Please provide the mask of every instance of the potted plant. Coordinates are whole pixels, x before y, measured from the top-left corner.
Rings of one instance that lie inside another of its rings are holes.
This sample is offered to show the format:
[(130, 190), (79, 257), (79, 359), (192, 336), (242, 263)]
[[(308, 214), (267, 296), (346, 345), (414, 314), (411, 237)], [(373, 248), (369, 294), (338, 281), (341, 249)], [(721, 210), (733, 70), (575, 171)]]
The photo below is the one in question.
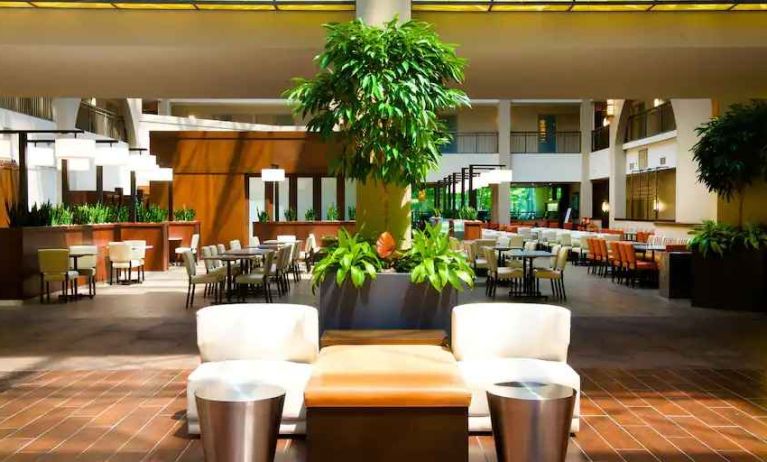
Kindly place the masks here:
[(767, 232), (759, 226), (749, 224), (742, 228), (712, 221), (707, 221), (690, 233), (694, 236), (688, 244), (692, 251), (692, 304), (696, 306), (723, 309), (752, 310), (764, 310), (767, 293), (765, 282), (767, 278)]
[(315, 212), (313, 208), (309, 208), (311, 209), (306, 210), (304, 217), (305, 221), (315, 221), (316, 219), (316, 217)]
[(284, 211), (284, 216), (286, 221), (296, 221), (297, 217), (297, 213), (295, 209), (294, 209), (290, 207)]
[(698, 179), (728, 204), (737, 199), (737, 214), (733, 224), (706, 222), (692, 232), (693, 236), (690, 245), (692, 252), (692, 305), (728, 309), (764, 309), (764, 301), (767, 296), (767, 247), (763, 228), (755, 225), (744, 225), (744, 200), (748, 189), (755, 181), (767, 181), (767, 101), (754, 101), (748, 104), (734, 104), (723, 116), (712, 119), (696, 129), (699, 139), (692, 150), (693, 156), (698, 165)]
[(448, 236), (440, 231), (439, 226), (428, 226), (425, 231), (414, 230), (413, 245), (406, 251), (398, 251), (393, 237), (388, 233), (383, 233), (374, 245), (357, 234), (351, 235), (343, 229), (339, 231), (337, 244), (327, 249), (326, 256), (314, 267), (312, 279), (313, 287), (320, 287), (320, 330), (331, 329), (440, 329), (450, 332), (451, 309), (457, 304), (457, 295), (464, 285), (473, 286), (474, 273), (463, 254), (450, 249)]
[(307, 129), (337, 141), (340, 149), (331, 165), (331, 174), (357, 180), (357, 230), (372, 241), (383, 232), (391, 232), (399, 248), (407, 248), (410, 240), (410, 185), (423, 184), (427, 173), (438, 166), (440, 147), (449, 143), (451, 138), (446, 125), (439, 117), (440, 113), (468, 105), (468, 97), (454, 85), (463, 81), (464, 60), (456, 56), (454, 47), (443, 43), (428, 23), (416, 21), (400, 23), (396, 18), (380, 27), (369, 25), (360, 20), (324, 26), (328, 32), (324, 50), (315, 60), (321, 71), (312, 79), (297, 79), (295, 87), (287, 91), (286, 95), (302, 118), (308, 118)]
[(326, 215), (326, 220), (331, 221), (337, 221), (338, 219), (338, 213), (337, 209), (334, 204), (332, 204), (328, 207)]

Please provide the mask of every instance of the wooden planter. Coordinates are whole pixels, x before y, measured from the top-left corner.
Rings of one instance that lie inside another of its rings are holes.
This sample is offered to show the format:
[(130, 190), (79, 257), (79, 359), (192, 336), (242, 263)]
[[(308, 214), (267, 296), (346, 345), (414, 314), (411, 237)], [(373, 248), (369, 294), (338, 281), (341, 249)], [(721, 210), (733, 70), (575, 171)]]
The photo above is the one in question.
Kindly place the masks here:
[(320, 334), (328, 329), (441, 329), (450, 335), (452, 309), (457, 303), (457, 291), (448, 285), (442, 292), (437, 292), (428, 284), (414, 284), (410, 282), (410, 273), (379, 273), (376, 280), (367, 280), (361, 288), (355, 288), (348, 279), (340, 288), (335, 282), (335, 275), (329, 275), (320, 286), (320, 305), (319, 312)]
[(692, 257), (692, 305), (700, 307), (734, 310), (766, 311), (767, 305), (767, 250), (756, 251), (743, 249), (739, 249), (721, 257), (710, 255), (706, 257), (694, 250)]
[[(0, 299), (25, 299), (39, 295), (39, 270), (37, 253), (38, 249), (54, 248), (67, 248), (73, 245), (94, 245), (98, 247), (97, 272), (97, 280), (104, 280), (108, 279), (107, 248), (108, 242), (127, 240), (144, 240), (154, 248), (147, 250), (145, 262), (147, 271), (164, 271), (168, 269), (168, 237), (170, 230), (179, 227), (184, 229), (199, 230), (199, 222), (166, 222), (162, 223), (128, 223), (42, 227), (0, 228), (0, 272)], [(184, 245), (189, 245), (189, 241), (185, 241)]]

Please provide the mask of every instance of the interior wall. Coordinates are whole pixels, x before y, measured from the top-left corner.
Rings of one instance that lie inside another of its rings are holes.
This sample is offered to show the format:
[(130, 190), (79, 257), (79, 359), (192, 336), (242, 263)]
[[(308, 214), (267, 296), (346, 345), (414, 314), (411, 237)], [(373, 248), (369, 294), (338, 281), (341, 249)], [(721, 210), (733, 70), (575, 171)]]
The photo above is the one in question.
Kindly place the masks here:
[(18, 168), (7, 165), (2, 165), (0, 168), (0, 228), (8, 227), (8, 218), (5, 203), (12, 203), (16, 200), (18, 187)]
[[(756, 224), (767, 225), (767, 182), (761, 180), (754, 183), (746, 189), (743, 200), (743, 209), (742, 220), (743, 224), (751, 223)], [(740, 200), (736, 195), (731, 201), (727, 201), (720, 197), (717, 199), (717, 220), (735, 225), (739, 224), (738, 216), (739, 214)]]
[[(275, 163), (289, 175), (314, 176), (327, 176), (328, 162), (334, 145), (322, 141), (318, 137), (298, 132), (152, 132), (151, 137), (152, 152), (156, 154), (160, 165), (174, 168), (173, 201), (176, 208), (183, 206), (195, 208), (201, 228), (201, 240), (202, 244), (227, 243), (235, 238), (248, 243), (250, 220), (248, 196), (246, 188), (246, 175), (259, 175), (261, 170)], [(161, 204), (167, 204), (167, 195), (159, 189), (155, 201)]]
[(538, 115), (556, 115), (556, 129), (561, 132), (568, 131), (580, 131), (580, 105), (540, 104), (542, 105), (511, 105), (511, 125), (512, 131), (527, 131), (538, 132)]
[(498, 128), (497, 121), (498, 112), (495, 106), (478, 105), (468, 109), (461, 109), (457, 114), (457, 123), (459, 132), (497, 132)]

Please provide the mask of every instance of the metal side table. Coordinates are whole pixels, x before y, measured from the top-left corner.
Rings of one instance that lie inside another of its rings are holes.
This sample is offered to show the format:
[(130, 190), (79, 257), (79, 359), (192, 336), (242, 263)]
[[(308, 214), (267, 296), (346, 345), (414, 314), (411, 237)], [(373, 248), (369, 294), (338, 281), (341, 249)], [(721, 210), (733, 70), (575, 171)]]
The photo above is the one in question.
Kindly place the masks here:
[(507, 382), (494, 385), (487, 392), (498, 462), (565, 462), (576, 393), (571, 387), (533, 382)]
[(206, 462), (272, 462), (274, 459), (285, 395), (285, 389), (270, 385), (213, 383), (200, 388), (194, 393), (199, 413), (200, 427)]

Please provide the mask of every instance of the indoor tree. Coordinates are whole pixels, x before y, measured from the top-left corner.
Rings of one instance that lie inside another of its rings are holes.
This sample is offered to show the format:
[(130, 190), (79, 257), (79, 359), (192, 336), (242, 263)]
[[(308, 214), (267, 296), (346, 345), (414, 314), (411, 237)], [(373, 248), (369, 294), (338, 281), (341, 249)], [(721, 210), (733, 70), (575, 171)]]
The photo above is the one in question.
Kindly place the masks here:
[(738, 200), (738, 226), (743, 226), (743, 206), (745, 189), (756, 180), (761, 179), (767, 180), (767, 101), (754, 100), (749, 104), (734, 104), (723, 116), (714, 118), (697, 128), (696, 132), (700, 139), (692, 149), (693, 157), (698, 164), (698, 179), (707, 186), (708, 190), (716, 193), (729, 202), (736, 195)]
[(339, 150), (331, 164), (331, 173), (357, 180), (357, 227), (365, 237), (375, 239), (381, 232), (390, 231), (400, 245), (410, 237), (410, 186), (423, 184), (428, 172), (438, 166), (440, 147), (450, 142), (451, 136), (437, 114), (468, 105), (468, 99), (464, 92), (450, 86), (462, 82), (465, 61), (456, 55), (454, 46), (443, 43), (427, 23), (416, 21), (400, 23), (396, 18), (380, 27), (368, 25), (359, 19), (346, 23), (326, 25), (327, 37), (323, 52), (315, 60), (321, 71), (312, 79), (297, 79), (295, 87), (287, 91), (286, 95), (302, 116), (309, 119), (307, 129), (339, 142)]

